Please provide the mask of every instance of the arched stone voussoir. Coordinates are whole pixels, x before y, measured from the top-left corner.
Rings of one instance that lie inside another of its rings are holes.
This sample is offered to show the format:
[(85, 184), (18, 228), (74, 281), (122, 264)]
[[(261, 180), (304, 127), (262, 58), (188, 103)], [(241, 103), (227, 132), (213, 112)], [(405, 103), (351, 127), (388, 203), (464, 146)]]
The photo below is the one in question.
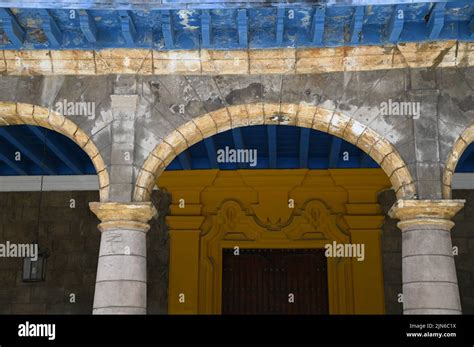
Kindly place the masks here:
[(451, 151), (447, 158), (443, 174), (443, 180), (442, 178), (443, 186), (442, 193), (444, 199), (451, 199), (452, 195), (452, 179), (457, 165), (462, 155), (469, 145), (474, 142), (474, 123), (473, 123), (465, 129), (457, 139), (454, 143)]
[(147, 201), (156, 182), (160, 175), (173, 159), (183, 151), (195, 143), (219, 133), (234, 128), (263, 124), (288, 125), (310, 128), (331, 134), (352, 143), (373, 158), (381, 167), (390, 179), (399, 199), (412, 199), (416, 194), (416, 188), (412, 177), (403, 160), (393, 145), (374, 130), (345, 114), (335, 111), (308, 104), (252, 103), (252, 104), (228, 106), (193, 119), (173, 131), (157, 145), (144, 162), (137, 178), (134, 193), (134, 201)]
[(2, 102), (0, 104), (0, 126), (19, 125), (21, 124), (39, 126), (55, 131), (66, 136), (76, 143), (90, 158), (95, 168), (99, 181), (99, 186), (100, 200), (103, 202), (107, 201), (109, 188), (109, 175), (104, 161), (92, 139), (80, 128), (76, 124), (59, 113), (42, 106), (24, 103), (10, 102)]

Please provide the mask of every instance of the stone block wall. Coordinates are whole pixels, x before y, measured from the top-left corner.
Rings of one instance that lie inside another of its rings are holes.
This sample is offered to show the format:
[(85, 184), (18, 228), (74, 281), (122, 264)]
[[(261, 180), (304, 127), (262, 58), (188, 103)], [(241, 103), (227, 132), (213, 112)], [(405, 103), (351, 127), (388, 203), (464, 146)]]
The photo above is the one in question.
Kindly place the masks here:
[(402, 266), (401, 232), (397, 227), (398, 221), (387, 216), (387, 213), (395, 202), (396, 198), (393, 190), (388, 190), (379, 194), (379, 203), (385, 216), (385, 221), (382, 230), (382, 251), (385, 300), (385, 304), (386, 314), (403, 314), (403, 306), (398, 301), (399, 296), (402, 292)]
[[(10, 192), (0, 194), (0, 243), (33, 243), (38, 237), (40, 250), (46, 250), (49, 255), (46, 266), (46, 278), (44, 282), (27, 283), (22, 281), (22, 258), (0, 258), (0, 314), (87, 314), (92, 312), (92, 305), (99, 247), (100, 234), (97, 229), (97, 220), (88, 207), (88, 201), (98, 201), (98, 192)], [(70, 294), (75, 294), (75, 303), (70, 302)], [(71, 208), (71, 199), (75, 199), (75, 208)], [(38, 207), (41, 199), (41, 208)]]
[(454, 219), (455, 225), (452, 231), (452, 238), (453, 246), (457, 247), (459, 254), (454, 257), (455, 261), (459, 286), (460, 290), (461, 304), (463, 314), (474, 314), (474, 190), (453, 190), (453, 199), (466, 199), (465, 208), (459, 212)]
[(169, 214), (169, 209), (171, 198), (169, 194), (165, 191), (161, 191), (154, 190), (151, 198), (158, 212), (158, 216), (150, 221), (151, 228), (148, 233), (147, 246), (147, 279), (148, 283), (147, 288), (147, 314), (167, 314), (168, 310), (168, 284), (169, 262), (169, 230), (164, 218)]
[[(0, 243), (33, 243), (37, 238), (39, 226), (39, 247), (49, 253), (46, 266), (46, 278), (45, 282), (27, 283), (22, 281), (22, 258), (0, 258), (0, 314), (92, 314), (92, 308), (100, 241), (100, 233), (97, 228), (99, 221), (88, 207), (88, 203), (99, 199), (99, 192), (18, 192), (0, 193)], [(151, 228), (148, 235), (148, 313), (167, 313), (168, 238), (164, 222), (166, 207), (159, 207), (160, 217), (151, 221)], [(157, 191), (152, 197), (158, 206), (166, 206), (166, 196), (160, 198)], [(70, 294), (75, 294), (76, 303), (70, 303)], [(71, 199), (75, 199), (75, 208), (70, 208)], [(41, 209), (38, 209), (41, 195)]]

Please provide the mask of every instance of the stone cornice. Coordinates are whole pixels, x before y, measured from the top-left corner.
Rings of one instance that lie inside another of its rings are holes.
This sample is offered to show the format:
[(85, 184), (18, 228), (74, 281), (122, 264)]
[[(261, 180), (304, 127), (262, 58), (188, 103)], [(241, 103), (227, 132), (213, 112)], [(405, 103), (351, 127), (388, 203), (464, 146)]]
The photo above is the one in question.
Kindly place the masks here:
[(114, 202), (107, 202), (103, 203), (97, 202), (91, 202), (89, 205), (91, 210), (102, 222), (99, 226), (99, 230), (103, 231), (108, 229), (119, 228), (124, 228), (137, 229), (142, 231), (146, 231), (150, 228), (147, 222), (157, 214), (155, 207), (149, 202), (120, 203)]
[(426, 226), (431, 226), (435, 225), (440, 228), (449, 230), (455, 225), (451, 220), (464, 206), (465, 200), (406, 200), (400, 199), (393, 205), (388, 214), (392, 218), (400, 219), (398, 225), (402, 230), (406, 230), (408, 228), (422, 228)]
[(409, 200), (399, 199), (389, 211), (390, 217), (402, 220), (421, 218), (450, 219), (456, 215), (462, 208), (464, 206), (465, 200)]

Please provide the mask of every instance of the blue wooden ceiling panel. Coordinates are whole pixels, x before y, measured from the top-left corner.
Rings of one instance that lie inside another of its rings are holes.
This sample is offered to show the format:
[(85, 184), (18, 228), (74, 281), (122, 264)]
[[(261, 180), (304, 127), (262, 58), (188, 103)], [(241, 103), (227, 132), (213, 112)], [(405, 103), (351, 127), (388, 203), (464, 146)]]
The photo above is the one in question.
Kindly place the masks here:
[[(273, 133), (264, 125), (238, 128), (241, 134), (245, 149), (257, 151), (257, 165), (253, 167), (227, 162), (217, 162), (217, 168), (224, 170), (233, 170), (241, 168), (252, 169), (267, 169), (271, 168), (288, 169), (306, 168), (315, 169), (340, 168), (378, 168), (377, 164), (370, 158), (363, 158), (363, 152), (359, 149), (346, 141), (337, 139), (336, 143), (340, 143), (340, 148), (334, 156), (330, 164), (331, 145), (334, 141), (332, 135), (309, 129), (309, 139), (301, 141), (302, 132), (301, 128), (293, 126), (276, 126), (276, 148), (268, 138)], [(204, 140), (194, 145), (187, 150), (191, 163), (191, 169), (209, 169), (213, 168)], [(213, 136), (214, 151), (224, 150), (227, 146), (229, 150), (238, 149), (235, 145), (235, 137), (230, 130)], [(183, 166), (178, 157), (168, 166), (166, 170), (182, 170)], [(303, 143), (308, 142), (307, 152), (303, 152), (307, 159), (301, 160), (301, 143)], [(271, 153), (276, 153), (276, 165), (273, 158)], [(274, 149), (270, 152), (269, 145)], [(345, 156), (347, 151), (347, 159)]]
[[(11, 143), (8, 139), (0, 136), (0, 175), (19, 175), (18, 171), (12, 166), (12, 162), (28, 175), (52, 175), (95, 174), (95, 170), (92, 162), (85, 152), (71, 140), (63, 135), (48, 129), (24, 125), (16, 125), (12, 126), (0, 127), (0, 129), (11, 137), (15, 139), (15, 143)], [(31, 128), (39, 129), (42, 132), (40, 136), (35, 135)], [(17, 143), (22, 145), (17, 147)], [(33, 161), (31, 155), (35, 157)], [(52, 170), (46, 170), (47, 167)], [(44, 139), (48, 142), (45, 144)], [(71, 158), (70, 162), (67, 158)]]
[[(400, 1), (391, 1), (384, 5), (348, 6), (316, 6), (310, 3), (290, 3), (264, 7), (257, 3), (247, 4), (246, 9), (236, 8), (240, 3), (214, 3), (209, 5), (205, 11), (199, 8), (179, 7), (165, 9), (161, 7), (138, 9), (131, 7), (126, 11), (136, 30), (135, 40), (127, 40), (120, 16), (124, 9), (118, 3), (115, 9), (89, 8), (87, 14), (91, 19), (90, 25), (96, 28), (97, 40), (90, 40), (81, 28), (80, 16), (86, 14), (85, 10), (59, 8), (53, 5), (46, 8), (35, 8), (28, 2), (9, 7), (3, 2), (0, 6), (9, 10), (25, 33), (24, 37), (16, 36), (9, 31), (10, 20), (6, 14), (1, 14), (0, 48), (7, 49), (21, 48), (26, 49), (93, 49), (133, 47), (163, 50), (172, 49), (199, 49), (204, 41), (206, 48), (220, 49), (296, 47), (330, 47), (348, 45), (379, 45), (391, 42), (386, 34), (391, 20), (402, 11), (403, 30), (395, 42), (421, 42), (436, 39), (453, 39), (473, 41), (473, 33), (469, 26), (474, 14), (474, 3), (468, 0), (458, 0), (446, 2), (430, 2), (408, 3)], [(316, 8), (326, 14), (314, 22)], [(58, 37), (51, 36), (50, 26), (57, 26)], [(247, 18), (247, 25), (237, 17), (240, 10), (241, 19)], [(203, 37), (203, 33), (209, 33), (209, 40)], [(242, 42), (242, 35), (246, 35), (249, 39)], [(430, 23), (436, 22), (434, 33)], [(201, 20), (209, 13), (208, 20)], [(203, 22), (209, 29), (202, 29)]]
[(315, 133), (311, 132), (309, 147), (309, 156), (312, 157), (326, 157), (329, 152), (330, 148), (330, 143), (331, 135), (325, 133), (319, 132)]
[[(50, 130), (39, 128), (46, 137), (57, 149), (61, 149), (62, 155), (44, 143), (42, 136), (36, 136), (28, 129), (32, 126), (21, 125), (0, 127), (23, 146), (36, 155), (36, 162), (14, 144), (0, 137), (0, 175), (4, 176), (19, 175), (44, 175), (53, 174), (63, 175), (86, 174), (95, 174), (95, 170), (89, 157), (73, 142), (65, 136)], [(330, 161), (331, 145), (334, 136), (314, 130), (309, 130), (309, 139), (301, 139), (302, 133), (301, 128), (290, 126), (276, 126), (276, 168), (284, 169), (308, 168), (312, 169), (343, 168), (376, 168), (380, 166), (356, 147), (342, 139), (339, 152), (331, 165)], [(201, 141), (190, 148), (168, 166), (167, 170), (182, 170), (187, 167), (193, 170), (218, 168), (224, 170), (233, 170), (245, 167), (236, 163), (223, 162), (215, 163), (216, 158), (210, 158), (210, 153), (205, 141)], [(257, 150), (258, 159), (256, 167), (244, 166), (249, 169), (268, 169), (272, 164), (269, 159), (268, 136), (267, 126), (262, 125), (239, 128), (246, 149)], [(206, 141), (213, 144), (210, 150), (215, 152), (226, 148), (235, 149), (234, 137), (231, 130), (216, 135)], [(471, 144), (464, 152), (457, 167), (455, 172), (474, 172), (474, 144)], [(308, 145), (307, 155), (307, 159), (301, 160), (301, 144), (307, 141)], [(78, 167), (80, 171), (74, 170), (70, 163), (64, 160), (64, 154), (73, 159), (74, 165)], [(47, 166), (52, 168), (52, 172), (47, 171), (38, 164), (38, 159)], [(21, 152), (21, 160), (15, 160), (17, 152)]]

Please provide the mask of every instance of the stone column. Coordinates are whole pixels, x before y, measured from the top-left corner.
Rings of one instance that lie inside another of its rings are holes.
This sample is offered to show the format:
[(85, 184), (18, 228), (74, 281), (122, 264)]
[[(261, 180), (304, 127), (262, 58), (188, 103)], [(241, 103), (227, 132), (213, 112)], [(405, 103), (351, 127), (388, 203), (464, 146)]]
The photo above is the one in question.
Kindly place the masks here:
[(101, 221), (98, 227), (101, 232), (101, 240), (93, 308), (93, 314), (146, 314), (146, 290), (147, 276), (146, 253), (146, 233), (149, 229), (148, 221), (156, 214), (156, 210), (150, 202), (137, 203), (93, 202), (89, 206)]
[(465, 200), (398, 200), (389, 212), (390, 217), (400, 219), (398, 226), (402, 232), (402, 264), (403, 304), (404, 314), (461, 314), (461, 307), (455, 265), (452, 250), (452, 245), (450, 231), (454, 224), (451, 219), (464, 205)]

